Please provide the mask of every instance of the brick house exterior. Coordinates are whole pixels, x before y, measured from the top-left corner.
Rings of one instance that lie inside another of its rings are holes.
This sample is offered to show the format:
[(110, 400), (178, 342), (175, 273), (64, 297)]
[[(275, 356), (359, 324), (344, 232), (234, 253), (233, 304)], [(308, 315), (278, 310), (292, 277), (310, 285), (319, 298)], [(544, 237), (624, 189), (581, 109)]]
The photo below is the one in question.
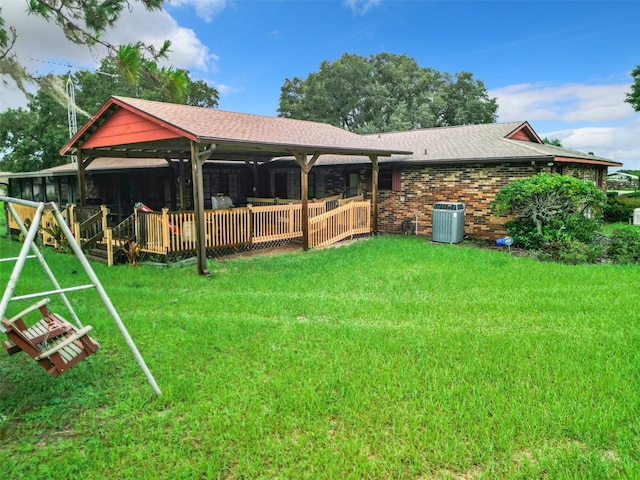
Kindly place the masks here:
[[(465, 235), (471, 238), (494, 239), (505, 234), (505, 217), (498, 217), (492, 212), (491, 203), (500, 189), (512, 181), (542, 172), (570, 175), (585, 181), (589, 181), (606, 191), (607, 168), (622, 165), (607, 159), (555, 146), (544, 144), (527, 121), (435, 128), (372, 135), (391, 147), (415, 152), (413, 154), (380, 159), (378, 231), (385, 233), (401, 233), (403, 220), (418, 220), (418, 235), (431, 235), (433, 205), (440, 201), (465, 203)], [(371, 164), (368, 159), (328, 156), (319, 160), (314, 168), (316, 197), (337, 193), (362, 194), (370, 198), (371, 188)]]
[[(414, 153), (379, 158), (378, 207), (378, 232), (400, 234), (403, 221), (418, 219), (418, 235), (431, 236), (433, 204), (444, 201), (465, 203), (465, 235), (472, 238), (494, 239), (505, 234), (504, 219), (492, 214), (491, 203), (499, 190), (510, 182), (542, 172), (557, 173), (592, 182), (607, 191), (607, 167), (621, 167), (620, 163), (592, 155), (544, 144), (526, 121), (436, 128), (368, 135), (389, 150)], [(98, 194), (93, 203), (107, 205), (115, 215), (115, 221), (128, 216), (134, 202), (141, 201), (154, 209), (162, 208), (179, 209), (177, 182), (181, 171), (176, 160), (124, 159), (99, 158), (87, 168), (87, 173)], [(300, 168), (293, 158), (276, 158), (254, 164), (247, 162), (207, 162), (203, 168), (205, 207), (210, 208), (210, 197), (218, 193), (230, 196), (236, 206), (245, 205), (247, 196), (291, 198), (300, 198), (301, 183)], [(320, 198), (340, 193), (347, 197), (361, 194), (371, 199), (372, 181), (372, 162), (366, 157), (331, 155), (321, 155), (309, 174), (309, 198)], [(77, 186), (75, 169), (69, 164), (44, 171), (9, 175), (10, 196), (33, 199), (36, 192), (45, 192), (48, 200), (57, 202), (62, 205), (75, 201)], [(186, 209), (193, 208), (191, 192), (186, 190)], [(181, 172), (190, 176), (188, 163)]]

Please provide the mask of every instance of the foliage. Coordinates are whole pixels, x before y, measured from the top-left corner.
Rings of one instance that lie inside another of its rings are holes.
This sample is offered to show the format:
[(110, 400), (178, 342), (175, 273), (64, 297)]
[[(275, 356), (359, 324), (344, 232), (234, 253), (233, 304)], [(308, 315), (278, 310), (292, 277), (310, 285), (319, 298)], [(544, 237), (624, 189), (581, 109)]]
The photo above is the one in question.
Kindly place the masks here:
[(310, 73), (306, 80), (298, 77), (286, 79), (282, 87), (278, 112), (283, 117), (324, 122), (358, 133), (370, 133), (455, 125), (490, 123), (496, 120), (497, 103), (495, 98), (490, 98), (482, 81), (475, 80), (471, 73), (462, 71), (452, 76), (448, 73), (442, 73), (430, 68), (421, 68), (415, 60), (406, 56), (387, 53), (380, 53), (367, 58), (353, 54), (345, 54), (335, 62), (323, 61), (318, 72)]
[(140, 245), (136, 241), (134, 238), (127, 238), (121, 247), (123, 252), (124, 253), (128, 263), (133, 266), (137, 265), (138, 259), (140, 255), (141, 251)]
[(631, 92), (627, 93), (625, 101), (630, 104), (636, 112), (640, 112), (640, 65), (637, 65), (631, 74), (633, 79), (633, 83), (631, 86)]
[[(48, 21), (55, 22), (71, 42), (93, 49), (98, 46), (105, 47), (108, 57), (112, 60), (118, 71), (129, 85), (135, 85), (140, 78), (145, 77), (152, 78), (165, 93), (168, 101), (178, 101), (186, 95), (185, 71), (173, 68), (159, 68), (157, 62), (167, 59), (171, 44), (168, 40), (159, 47), (138, 42), (124, 45), (114, 45), (104, 40), (103, 33), (110, 29), (115, 28), (122, 13), (132, 8), (135, 2), (150, 11), (161, 10), (163, 0), (111, 0), (104, 2), (89, 0), (29, 0), (27, 3), (28, 13), (40, 16)], [(25, 83), (34, 83), (42, 87), (50, 86), (51, 76), (37, 77), (26, 70), (12, 49), (19, 36), (14, 26), (6, 26), (0, 10), (0, 74), (8, 75), (15, 81), (17, 86), (27, 94)], [(50, 89), (60, 103), (66, 104), (67, 100), (64, 90)]]
[[(93, 327), (91, 334), (103, 346), (99, 352), (55, 380), (26, 355), (0, 355), (0, 458), (4, 478), (180, 479), (199, 478), (269, 479), (495, 478), (504, 480), (530, 478), (611, 480), (639, 478), (637, 411), (639, 375), (638, 267), (605, 265), (569, 267), (461, 245), (435, 245), (414, 236), (381, 236), (337, 248), (283, 255), (232, 259), (207, 265), (212, 277), (199, 277), (192, 268), (160, 269), (93, 266), (164, 394), (156, 399), (118, 330), (93, 289), (67, 293), (82, 322)], [(45, 249), (44, 255), (62, 286), (84, 283), (75, 258)], [(38, 262), (27, 262), (16, 294), (30, 293), (41, 286)], [(52, 297), (52, 311), (65, 316), (62, 300)], [(0, 264), (1, 278), (8, 278), (12, 264)], [(0, 253), (7, 253), (8, 241), (0, 239)], [(10, 314), (23, 308), (11, 302)]]
[[(594, 218), (598, 218), (600, 211), (603, 207), (606, 199), (604, 193), (592, 184), (581, 181), (573, 177), (554, 174), (541, 173), (537, 175), (517, 180), (502, 188), (498, 193), (492, 205), (497, 214), (516, 214), (519, 223), (530, 224), (535, 227), (539, 242), (548, 242), (574, 240), (585, 241), (597, 231), (599, 223), (584, 216), (588, 210)], [(514, 230), (513, 235), (515, 242), (531, 243), (530, 239), (525, 240), (518, 238), (518, 232)], [(531, 231), (527, 231), (527, 236), (531, 236)]]
[(540, 260), (576, 265), (581, 264), (593, 264), (598, 263), (602, 260), (604, 252), (604, 246), (600, 243), (594, 243), (592, 242), (586, 243), (572, 239), (564, 242), (545, 242), (536, 257)]
[(627, 195), (611, 195), (607, 197), (607, 201), (603, 211), (605, 221), (610, 222), (627, 222), (633, 215), (634, 209), (640, 208), (640, 195), (629, 194)]
[(607, 248), (607, 256), (617, 263), (640, 263), (640, 227), (630, 225), (614, 230), (610, 238)]
[[(51, 94), (52, 88), (40, 88), (35, 95), (31, 95), (26, 109), (10, 109), (0, 113), (0, 150), (6, 152), (0, 163), (0, 168), (6, 171), (17, 172), (36, 171), (65, 163), (65, 159), (59, 155), (59, 150), (69, 139), (67, 105), (61, 105), (56, 97)], [(94, 72), (83, 70), (76, 72), (70, 79), (76, 87), (76, 101), (77, 111), (86, 119), (90, 118), (89, 112), (95, 112), (113, 95), (136, 97), (153, 100), (164, 100), (168, 98), (163, 86), (158, 84), (153, 76), (143, 74), (134, 86), (129, 85), (119, 73), (112, 59), (105, 59), (98, 70)], [(183, 99), (187, 104), (211, 107), (217, 106), (218, 92), (201, 81), (192, 82), (185, 73), (187, 95)], [(55, 77), (59, 85), (63, 85), (69, 78), (62, 76)]]
[(552, 138), (550, 139), (546, 137), (544, 138), (543, 139), (543, 143), (559, 147), (563, 147), (562, 146), (561, 140), (557, 138)]
[(50, 235), (55, 241), (56, 245), (56, 249), (65, 252), (69, 252), (71, 249), (69, 242), (64, 233), (61, 227), (56, 223), (46, 227), (42, 227), (42, 230)]

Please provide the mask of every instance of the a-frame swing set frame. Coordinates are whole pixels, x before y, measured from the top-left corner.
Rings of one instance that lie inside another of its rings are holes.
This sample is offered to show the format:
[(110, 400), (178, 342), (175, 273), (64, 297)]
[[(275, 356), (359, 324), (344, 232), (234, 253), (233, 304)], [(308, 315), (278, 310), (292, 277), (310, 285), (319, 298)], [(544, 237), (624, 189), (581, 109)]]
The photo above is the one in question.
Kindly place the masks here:
[[(25, 238), (18, 257), (0, 259), (0, 262), (15, 261), (15, 265), (0, 302), (0, 318), (4, 319), (0, 325), (0, 333), (6, 333), (13, 323), (20, 324), (22, 315), (40, 309), (45, 318), (55, 324), (57, 320), (72, 331), (65, 334), (66, 338), (59, 342), (55, 347), (44, 352), (33, 352), (32, 357), (41, 363), (55, 350), (54, 354), (59, 354), (60, 350), (74, 343), (87, 349), (88, 354), (99, 346), (85, 335), (92, 327), (83, 327), (65, 293), (92, 288), (96, 289), (105, 307), (118, 327), (128, 346), (155, 393), (161, 396), (161, 391), (102, 285), (54, 202), (34, 202), (15, 198), (0, 196), (0, 202), (5, 202), (9, 211)], [(65, 288), (61, 287), (36, 244), (36, 239), (42, 215), (44, 211), (52, 213), (75, 255), (81, 264), (91, 283), (86, 285), (80, 285)], [(39, 292), (14, 297), (17, 284), (25, 263), (28, 258), (37, 258), (43, 269), (54, 287), (54, 290)], [(58, 316), (49, 312), (46, 307), (47, 300), (42, 300), (7, 321), (4, 317), (9, 303), (13, 301), (49, 296), (59, 295), (79, 330), (77, 330)], [(27, 228), (12, 204), (21, 205), (34, 208), (35, 212), (29, 228)], [(20, 349), (19, 345), (14, 347)]]

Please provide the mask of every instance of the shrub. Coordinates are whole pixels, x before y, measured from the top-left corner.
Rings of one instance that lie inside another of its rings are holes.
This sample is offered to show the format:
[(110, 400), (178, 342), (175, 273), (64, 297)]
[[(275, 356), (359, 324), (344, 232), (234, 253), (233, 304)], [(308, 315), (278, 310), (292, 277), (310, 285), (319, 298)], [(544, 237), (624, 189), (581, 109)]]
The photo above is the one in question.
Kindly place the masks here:
[(543, 240), (542, 236), (538, 234), (537, 230), (533, 224), (519, 221), (509, 221), (505, 223), (508, 234), (513, 238), (515, 247), (523, 248), (529, 250), (533, 250), (538, 249), (542, 246)]
[(589, 244), (578, 241), (572, 240), (567, 242), (550, 242), (545, 244), (538, 255), (538, 259), (576, 265), (588, 263), (592, 264), (600, 262), (603, 256), (603, 245), (599, 243), (593, 243)]
[(627, 195), (609, 196), (603, 211), (605, 220), (609, 222), (626, 222), (633, 214), (634, 208), (640, 208), (640, 196), (633, 194)]
[(614, 230), (610, 238), (607, 250), (607, 257), (617, 263), (640, 263), (640, 228), (632, 225)]

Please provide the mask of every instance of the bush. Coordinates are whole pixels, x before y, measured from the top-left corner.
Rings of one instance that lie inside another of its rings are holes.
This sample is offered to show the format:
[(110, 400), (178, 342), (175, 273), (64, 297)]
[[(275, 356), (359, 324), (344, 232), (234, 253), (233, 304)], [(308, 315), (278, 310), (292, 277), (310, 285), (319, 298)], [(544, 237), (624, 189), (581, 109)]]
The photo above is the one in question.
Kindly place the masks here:
[(640, 263), (640, 227), (630, 225), (625, 227), (614, 230), (610, 238), (607, 250), (607, 257), (617, 263)]
[(535, 250), (540, 248), (543, 242), (543, 238), (538, 233), (535, 226), (532, 223), (515, 221), (509, 221), (505, 223), (508, 234), (513, 238), (515, 247), (522, 248), (529, 250)]
[(587, 244), (593, 243), (595, 235), (599, 230), (601, 226), (600, 222), (587, 218), (582, 215), (577, 214), (564, 217), (557, 217), (553, 218), (546, 224), (542, 227), (542, 235), (539, 234), (535, 225), (531, 222), (515, 221), (508, 221), (505, 225), (509, 234), (514, 240), (514, 245), (521, 248), (530, 249), (538, 249), (548, 244), (567, 244), (573, 242), (579, 242)]
[(575, 265), (588, 263), (589, 264), (599, 263), (602, 259), (604, 250), (602, 244), (598, 243), (593, 243), (589, 244), (573, 240), (566, 242), (550, 242), (543, 245), (537, 257), (541, 260), (546, 261), (553, 261), (561, 263), (571, 264)]
[(640, 208), (640, 196), (637, 194), (631, 194), (627, 195), (608, 196), (603, 212), (605, 220), (609, 222), (627, 222), (633, 215), (634, 208)]

